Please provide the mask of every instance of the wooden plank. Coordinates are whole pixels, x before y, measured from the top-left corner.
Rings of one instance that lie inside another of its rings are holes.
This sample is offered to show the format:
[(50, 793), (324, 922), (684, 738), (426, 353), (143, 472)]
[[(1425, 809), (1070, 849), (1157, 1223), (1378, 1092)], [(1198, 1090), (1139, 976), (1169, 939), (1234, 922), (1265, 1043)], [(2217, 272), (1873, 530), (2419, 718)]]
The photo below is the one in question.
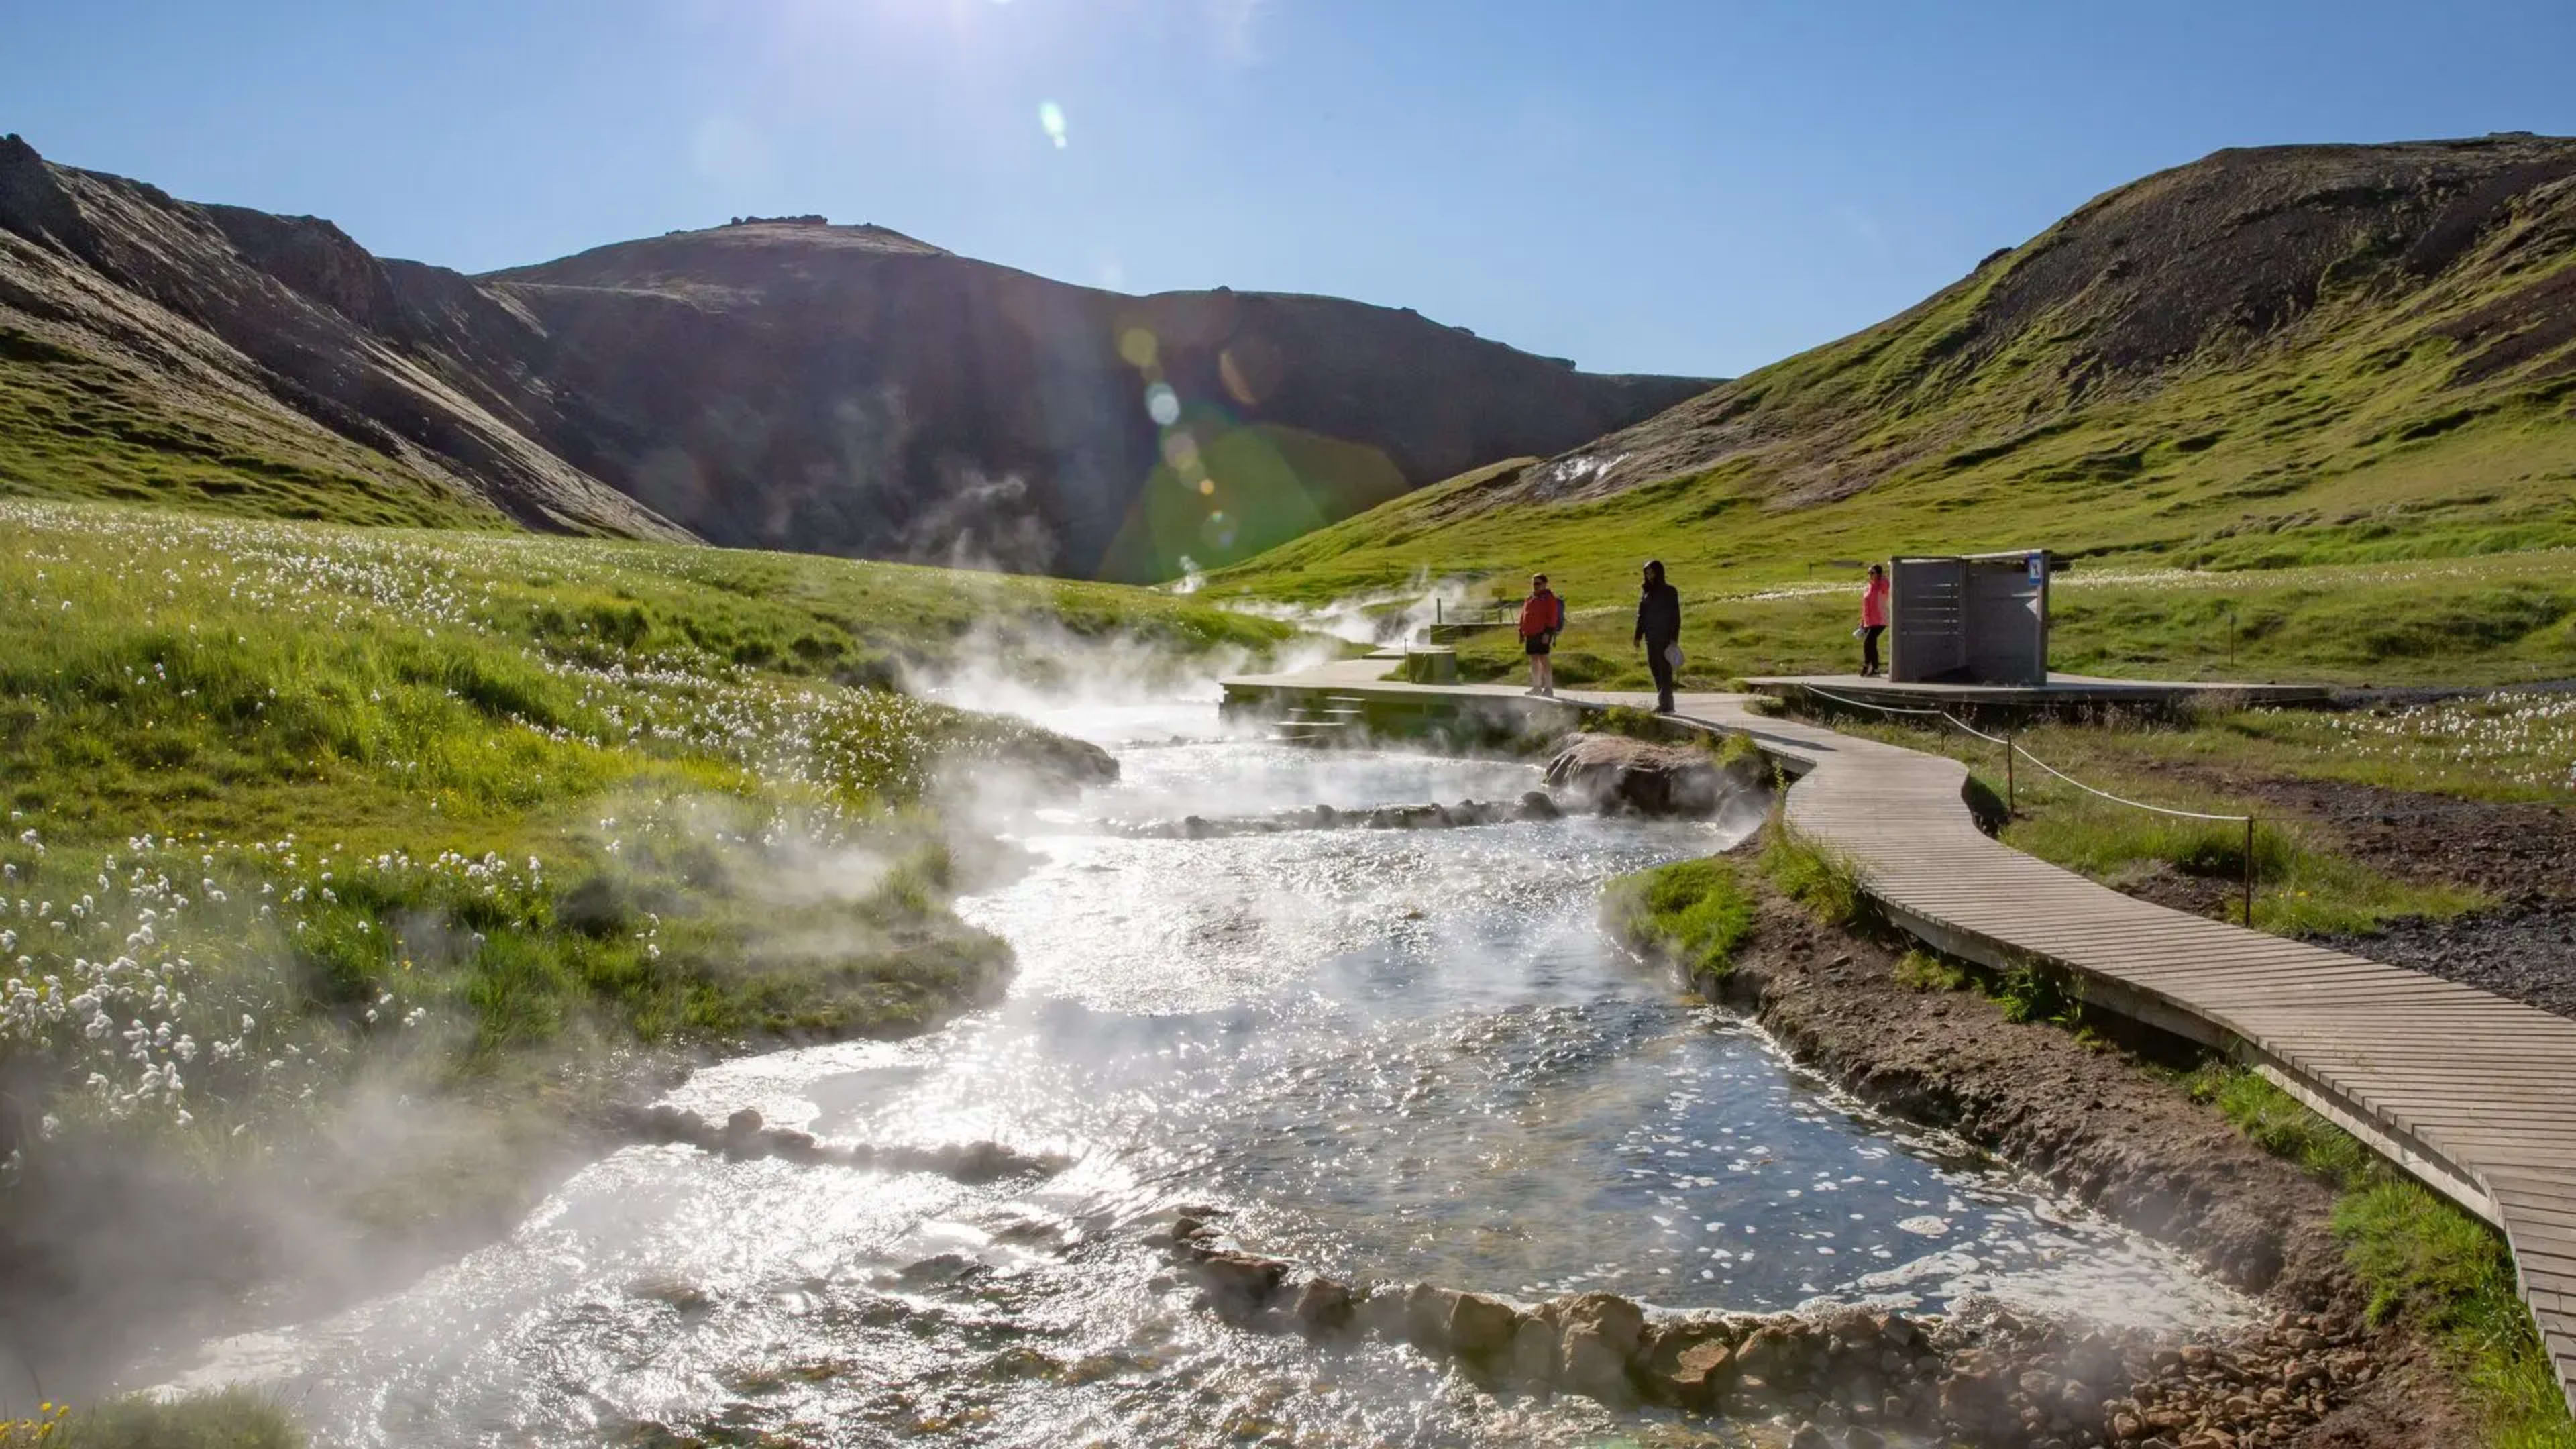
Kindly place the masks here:
[(2576, 1215), (2576, 1191), (2566, 1191), (2554, 1196), (2523, 1190), (2509, 1190), (2499, 1193), (2499, 1201), (2509, 1201), (2514, 1205), (2512, 1211), (2527, 1215), (2543, 1213)]
[(2576, 1228), (2576, 1199), (2558, 1199), (2537, 1198), (2526, 1193), (2506, 1191), (2497, 1193), (2497, 1200), (2502, 1208), (2519, 1220)]
[(2407, 1104), (2382, 1102), (2386, 1108), (2421, 1129), (2438, 1130), (2457, 1140), (2464, 1134), (2511, 1133), (2517, 1140), (2576, 1145), (2576, 1127), (2568, 1124), (2565, 1113), (2547, 1103), (2516, 1104), (2492, 1110), (2435, 1103)]
[(2552, 1271), (2562, 1274), (2576, 1273), (2576, 1233), (2520, 1218), (2508, 1218), (2516, 1243), (2529, 1243), (2532, 1253), (2546, 1260)]
[[(2475, 1162), (2480, 1173), (2531, 1169), (2534, 1165), (2551, 1166), (2576, 1153), (2576, 1140), (2563, 1131), (2540, 1131), (2531, 1117), (2471, 1121), (2416, 1118), (2397, 1114), (2396, 1119), (2414, 1134), (2437, 1144), (2444, 1153)], [(2556, 1155), (2537, 1164), (2529, 1160), (2528, 1151), (2541, 1147)]]
[[(2517, 1082), (2542, 1080), (2538, 1075), (2517, 1077), (2514, 1067), (2538, 1062), (2546, 1070), (2546, 1057), (2508, 1057), (2501, 1050), (2493, 1054), (2498, 1066), (2489, 1074), (2462, 1067), (2462, 1053), (2472, 1049), (2464, 1043), (2446, 1051), (2444, 1043), (2422, 1048), (2391, 1045), (2353, 1047), (2304, 1043), (2295, 1048), (2275, 1034), (2266, 1034), (2250, 1024), (2238, 1023), (2238, 1033), (2308, 1067), (2359, 1083), (2377, 1080), (2400, 1086), (2409, 1081), (2490, 1082), (2503, 1089)], [(2212, 1020), (2225, 1020), (2223, 1013), (2210, 1013)]]
[(2568, 1051), (2576, 1050), (2576, 1039), (2538, 1032), (2492, 1029), (2467, 1020), (2455, 1021), (2427, 1014), (2414, 1031), (2407, 1031), (2402, 1017), (2392, 1022), (2386, 1013), (2351, 1012), (2331, 1014), (2295, 1012), (2272, 1006), (2248, 1014), (2281, 1023), (2284, 1036), (2315, 1036), (2321, 1049), (2361, 1052), (2416, 1049), (2420, 1052), (2460, 1049), (2513, 1054), (2509, 1060), (2528, 1060), (2554, 1065), (2565, 1062)]
[(2466, 1104), (2435, 1090), (2402, 1092), (2375, 1091), (2366, 1093), (2368, 1105), (2380, 1112), (2435, 1126), (2508, 1127), (2515, 1130), (2548, 1129), (2563, 1126), (2570, 1113), (2566, 1103), (2536, 1096), (2494, 1101), (2489, 1104)]
[(2511, 1033), (2517, 1021), (2499, 1005), (2461, 999), (2454, 994), (2401, 982), (2384, 982), (2363, 978), (2331, 979), (2299, 967), (2266, 967), (2238, 973), (2145, 970), (2138, 974), (2200, 989), (2214, 1002), (2244, 1007), (2297, 1008), (2307, 1021), (2323, 1022), (2322, 1013), (2336, 1013), (2340, 1021), (2365, 1022), (2373, 1019)]
[[(2453, 1091), (2373, 1092), (2370, 1102), (2379, 1109), (2430, 1124), (2510, 1126), (2518, 1130), (2566, 1129), (2571, 1109), (2566, 1101), (2536, 1096), (2494, 1101), (2485, 1105), (2460, 1102)], [(2576, 1129), (2559, 1133), (2576, 1137)]]

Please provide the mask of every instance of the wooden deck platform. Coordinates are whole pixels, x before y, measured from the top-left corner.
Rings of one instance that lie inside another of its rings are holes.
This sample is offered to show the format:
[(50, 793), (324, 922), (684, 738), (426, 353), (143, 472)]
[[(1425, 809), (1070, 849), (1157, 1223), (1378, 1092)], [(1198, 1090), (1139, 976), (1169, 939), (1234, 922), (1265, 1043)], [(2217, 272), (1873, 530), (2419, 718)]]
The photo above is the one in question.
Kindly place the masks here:
[(2332, 693), (2326, 686), (2116, 679), (2053, 672), (2045, 685), (1902, 683), (1854, 674), (1807, 676), (1762, 676), (1743, 681), (1756, 693), (1786, 698), (1806, 692), (1820, 692), (1868, 704), (1900, 708), (2016, 707), (2040, 711), (2064, 711), (2111, 706), (2176, 708), (2203, 700), (2232, 699), (2254, 704), (2291, 705), (2323, 703)]
[[(1949, 759), (1750, 712), (1745, 695), (1685, 694), (1676, 701), (1685, 724), (1747, 734), (1797, 776), (1784, 803), (1789, 824), (1851, 857), (1871, 894), (1902, 927), (1941, 949), (1997, 967), (2043, 962), (2078, 975), (2091, 1002), (2231, 1053), (2502, 1233), (2515, 1259), (2520, 1287), (2572, 1410), (2576, 1410), (2576, 1022), (2441, 979), (2167, 909), (2119, 893), (2000, 844), (1977, 829), (1964, 801), (1965, 767)], [(1229, 698), (1251, 700), (1320, 691), (1430, 703), (1433, 695), (1490, 708), (1562, 709), (1652, 703), (1643, 695), (1569, 691), (1546, 702), (1501, 685), (1417, 686), (1381, 680), (1386, 662), (1359, 660), (1292, 675), (1227, 680)]]

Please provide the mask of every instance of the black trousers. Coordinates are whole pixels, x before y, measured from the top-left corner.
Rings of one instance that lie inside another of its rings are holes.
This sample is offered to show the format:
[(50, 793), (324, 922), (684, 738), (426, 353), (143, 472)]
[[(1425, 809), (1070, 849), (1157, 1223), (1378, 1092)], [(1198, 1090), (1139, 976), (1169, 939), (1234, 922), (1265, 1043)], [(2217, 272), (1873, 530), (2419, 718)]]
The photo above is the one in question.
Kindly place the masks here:
[(1647, 640), (1646, 645), (1649, 666), (1658, 694), (1658, 710), (1669, 713), (1673, 711), (1675, 680), (1669, 652), (1671, 641)]
[(1875, 674), (1880, 667), (1879, 643), (1886, 626), (1882, 625), (1867, 625), (1862, 630), (1862, 669), (1864, 674)]

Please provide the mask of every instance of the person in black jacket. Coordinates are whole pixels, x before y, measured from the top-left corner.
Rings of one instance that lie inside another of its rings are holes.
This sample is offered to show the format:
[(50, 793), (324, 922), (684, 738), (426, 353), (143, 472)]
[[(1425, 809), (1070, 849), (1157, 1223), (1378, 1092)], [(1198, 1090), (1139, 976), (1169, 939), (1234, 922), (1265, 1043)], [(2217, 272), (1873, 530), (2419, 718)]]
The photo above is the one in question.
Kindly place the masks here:
[(1665, 581), (1664, 567), (1659, 560), (1645, 563), (1633, 641), (1643, 644), (1658, 693), (1657, 713), (1671, 713), (1675, 711), (1674, 680), (1681, 620), (1678, 592)]

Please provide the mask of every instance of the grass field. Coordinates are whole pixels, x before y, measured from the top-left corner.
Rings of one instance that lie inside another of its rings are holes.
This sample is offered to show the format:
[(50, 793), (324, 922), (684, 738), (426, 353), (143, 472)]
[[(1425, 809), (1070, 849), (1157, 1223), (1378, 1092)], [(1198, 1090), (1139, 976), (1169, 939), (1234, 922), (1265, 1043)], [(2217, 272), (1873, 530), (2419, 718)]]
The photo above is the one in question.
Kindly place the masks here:
[[(2182, 721), (2123, 715), (2092, 723), (2037, 723), (2016, 733), (2023, 748), (2082, 775), (2115, 774), (2142, 788), (2172, 790), (2170, 766), (2200, 775), (2310, 778), (2500, 802), (2576, 803), (2576, 693), (2511, 690), (2419, 703), (2340, 711), (2279, 708), (2212, 709)], [(1852, 712), (1835, 726), (1952, 756), (1993, 771), (2001, 786), (2001, 748), (1944, 725), (1938, 728)], [(2024, 776), (2046, 789), (2043, 775)]]
[(1175, 657), (1274, 647), (1289, 630), (1144, 591), (801, 558), (515, 536), (355, 529), (20, 501), (0, 503), (13, 544), (0, 570), (0, 1046), (44, 1083), (39, 1110), (12, 1119), (4, 1171), (15, 1172), (60, 1138), (144, 1135), (216, 1161), (237, 1139), (273, 1141), (361, 1076), (424, 1089), (562, 1087), (567, 1061), (613, 1072), (632, 1043), (703, 1047), (782, 1034), (908, 1031), (980, 997), (1006, 966), (1000, 943), (961, 927), (945, 909), (955, 864), (933, 787), (947, 768), (1041, 783), (1086, 765), (1087, 752), (1028, 724), (957, 711), (879, 686), (902, 672), (970, 662), (1071, 667), (1079, 640), (1132, 640)]
[[(2064, 672), (2147, 678), (2396, 685), (2501, 685), (2576, 677), (2576, 548), (2392, 564), (2329, 565), (2256, 571), (2078, 570), (2057, 577), (2052, 592), (2052, 667)], [(1727, 581), (1677, 575), (1685, 605), (1683, 687), (1724, 689), (1733, 678), (1774, 674), (1849, 673), (1857, 667), (1858, 575), (1828, 569), (1835, 581), (1787, 583), (1730, 593)], [(1569, 584), (1550, 562), (1552, 584), (1569, 597), (1570, 623), (1555, 653), (1557, 679), (1566, 686), (1644, 688), (1649, 683), (1642, 656), (1632, 642), (1634, 573), (1612, 572), (1595, 585)], [(1458, 645), (1462, 676), (1477, 679), (1509, 678), (1523, 667), (1518, 645), (1507, 628), (1469, 636)], [(1205, 596), (1222, 602), (1230, 594), (1212, 588)]]
[[(2395, 880), (2341, 855), (2329, 831), (2280, 817), (2279, 809), (2221, 784), (2228, 775), (2311, 776), (2490, 798), (2561, 798), (2576, 769), (2576, 700), (2548, 695), (2519, 711), (2492, 701), (2462, 702), (2369, 716), (2266, 709), (2235, 711), (2180, 725), (2133, 719), (2113, 725), (2048, 724), (2015, 732), (2019, 747), (2099, 789), (2169, 809), (2254, 816), (2255, 928), (2291, 936), (2368, 931), (2402, 916), (2445, 917), (2488, 903), (2472, 890)], [(2134, 887), (2159, 870), (2197, 879), (2217, 894), (2233, 894), (2247, 865), (2243, 825), (2156, 815), (2102, 799), (2023, 762), (2009, 783), (2019, 811), (2000, 836), (2009, 845), (2116, 886)], [(1952, 728), (1841, 716), (1834, 728), (1958, 759), (1998, 802), (2008, 793), (2002, 747)], [(2482, 717), (2501, 724), (2483, 748), (2448, 722)], [(2209, 778), (2181, 779), (2164, 765), (2200, 766)], [(2374, 731), (2378, 743), (2367, 753), (2351, 744), (2362, 731)], [(2541, 736), (2523, 714), (2541, 712)]]

